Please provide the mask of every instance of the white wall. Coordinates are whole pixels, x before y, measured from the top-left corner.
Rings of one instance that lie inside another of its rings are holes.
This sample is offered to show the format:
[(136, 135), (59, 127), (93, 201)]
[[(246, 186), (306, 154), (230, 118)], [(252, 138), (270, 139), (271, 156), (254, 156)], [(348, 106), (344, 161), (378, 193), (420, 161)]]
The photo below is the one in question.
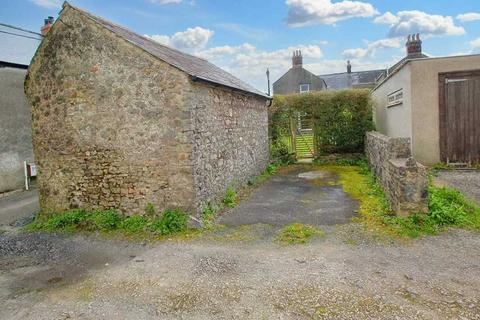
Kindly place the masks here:
[[(411, 110), (411, 83), (410, 79), (411, 75), (410, 67), (407, 63), (403, 68), (393, 75), (385, 82), (378, 87), (372, 92), (372, 96), (375, 106), (374, 115), (374, 119), (377, 131), (390, 137), (406, 137), (411, 138), (412, 134), (411, 119), (412, 115)], [(401, 104), (390, 107), (387, 106), (387, 99), (388, 95), (403, 88), (403, 103)]]

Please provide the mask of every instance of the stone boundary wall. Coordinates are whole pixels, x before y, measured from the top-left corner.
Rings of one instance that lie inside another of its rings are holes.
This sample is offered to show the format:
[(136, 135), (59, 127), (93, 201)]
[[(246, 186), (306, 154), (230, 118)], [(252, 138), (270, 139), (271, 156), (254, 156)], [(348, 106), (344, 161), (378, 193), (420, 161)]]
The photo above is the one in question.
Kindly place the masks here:
[(385, 193), (394, 211), (397, 215), (404, 216), (414, 213), (428, 211), (427, 197), (428, 193), (428, 184), (427, 171), (425, 167), (413, 159), (411, 155), (411, 143), (409, 138), (392, 138), (376, 132), (368, 132), (366, 136), (366, 153), (370, 168), (377, 178)]

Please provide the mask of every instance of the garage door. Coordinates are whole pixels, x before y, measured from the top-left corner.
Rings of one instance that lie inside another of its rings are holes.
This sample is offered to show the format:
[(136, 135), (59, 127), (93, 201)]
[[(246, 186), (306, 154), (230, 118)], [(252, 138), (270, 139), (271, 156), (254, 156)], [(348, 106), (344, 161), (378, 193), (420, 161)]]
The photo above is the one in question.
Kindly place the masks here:
[(441, 155), (442, 161), (449, 163), (480, 163), (480, 71), (470, 71), (468, 72), (461, 72), (444, 74), (440, 74), (440, 139)]

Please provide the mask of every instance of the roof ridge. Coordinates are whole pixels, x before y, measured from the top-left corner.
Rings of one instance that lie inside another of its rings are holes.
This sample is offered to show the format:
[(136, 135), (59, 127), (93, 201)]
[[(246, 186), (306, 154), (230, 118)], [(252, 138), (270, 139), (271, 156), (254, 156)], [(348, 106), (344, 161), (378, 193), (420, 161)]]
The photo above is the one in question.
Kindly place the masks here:
[(139, 34), (125, 27), (72, 5), (66, 1), (63, 4), (62, 11), (67, 8), (70, 8), (76, 12), (104, 28), (143, 51), (193, 77), (232, 89), (238, 90), (261, 96), (267, 98), (271, 98), (262, 92), (233, 75), (205, 59), (162, 44)]
[(209, 61), (203, 58), (177, 49), (166, 45), (156, 41), (150, 38), (135, 32), (121, 25), (110, 20), (108, 20), (102, 17), (73, 5), (67, 1), (65, 1), (63, 5), (64, 7), (67, 6), (71, 7), (72, 9), (76, 10), (90, 18), (100, 19), (105, 21), (111, 24), (128, 32), (134, 33), (136, 35), (147, 41), (159, 46), (162, 46), (171, 50), (173, 50), (192, 57), (195, 58), (203, 60), (210, 63)]

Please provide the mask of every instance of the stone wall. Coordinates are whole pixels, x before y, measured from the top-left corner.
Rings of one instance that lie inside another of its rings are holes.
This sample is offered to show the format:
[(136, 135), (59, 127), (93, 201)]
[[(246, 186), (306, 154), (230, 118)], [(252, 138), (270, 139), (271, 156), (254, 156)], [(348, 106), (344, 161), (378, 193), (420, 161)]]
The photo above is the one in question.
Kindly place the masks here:
[(268, 112), (265, 99), (217, 87), (211, 87), (199, 83), (194, 85), (190, 99), (194, 124), (194, 150), (193, 154), (195, 187), (197, 194), (196, 204), (200, 209), (209, 201), (220, 201), (229, 186), (237, 188), (246, 184), (249, 178), (260, 174), (266, 167), (269, 161), (268, 138)]
[(32, 111), (34, 152), (38, 163), (41, 208), (45, 211), (59, 211), (75, 207), (92, 209), (103, 208), (115, 208), (126, 214), (142, 213), (147, 203), (152, 203), (160, 210), (170, 207), (178, 207), (188, 210), (194, 210), (193, 170), (191, 159), (193, 134), (190, 111), (185, 102), (184, 90), (190, 86), (188, 75), (155, 58), (88, 19), (65, 8), (60, 20), (53, 27), (41, 45), (30, 67), (26, 87), (26, 91), (33, 107)]
[(265, 169), (269, 159), (266, 99), (193, 80), (187, 74), (156, 58), (67, 7), (42, 43), (30, 67), (25, 89), (33, 106), (33, 139), (39, 174), (40, 205), (43, 210), (53, 212), (78, 207), (89, 209), (116, 209), (125, 214), (142, 214), (147, 203), (152, 203), (160, 211), (169, 208), (180, 208), (191, 213), (200, 213), (205, 202), (221, 200), (228, 186), (241, 187), (250, 178)]
[(24, 172), (23, 161), (33, 162), (32, 138), (31, 135), (30, 107), (25, 96), (23, 88), (26, 72), (26, 70), (22, 69), (6, 67), (0, 67), (0, 192), (4, 192), (24, 188)]
[(371, 169), (377, 178), (391, 204), (392, 208), (397, 215), (406, 215), (417, 212), (424, 212), (428, 211), (427, 202), (428, 181), (426, 168), (411, 157), (411, 144), (409, 138), (392, 138), (381, 134), (377, 132), (369, 132), (366, 136), (366, 153), (369, 163)]

